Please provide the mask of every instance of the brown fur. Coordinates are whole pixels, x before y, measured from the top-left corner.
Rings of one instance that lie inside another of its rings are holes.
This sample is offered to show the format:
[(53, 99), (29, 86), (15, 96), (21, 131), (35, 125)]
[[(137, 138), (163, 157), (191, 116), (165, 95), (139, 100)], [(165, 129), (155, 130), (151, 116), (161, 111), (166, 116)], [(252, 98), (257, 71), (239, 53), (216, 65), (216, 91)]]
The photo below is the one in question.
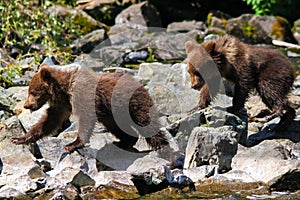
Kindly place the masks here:
[(226, 35), (216, 40), (205, 43), (201, 45), (188, 41), (186, 44), (186, 51), (188, 55), (188, 70), (190, 74), (193, 88), (197, 89), (201, 89), (201, 101), (206, 103), (199, 103), (199, 108), (210, 103), (210, 96), (215, 97), (207, 90), (202, 88), (208, 88), (199, 72), (202, 65), (198, 60), (207, 60), (207, 54), (202, 52), (203, 48), (213, 60), (215, 63), (221, 76), (234, 83), (235, 83), (235, 93), (233, 97), (233, 104), (229, 111), (233, 113), (238, 113), (244, 106), (244, 104), (251, 90), (256, 89), (265, 104), (272, 110), (272, 114), (268, 118), (269, 120), (279, 116), (281, 120), (279, 125), (285, 125), (291, 122), (295, 116), (295, 110), (288, 105), (287, 96), (292, 86), (294, 79), (294, 70), (289, 60), (281, 53), (278, 50), (270, 48), (250, 45), (243, 43), (236, 38), (228, 35)]
[(95, 124), (97, 120), (102, 123), (106, 128), (121, 141), (117, 144), (122, 148), (127, 149), (131, 149), (138, 139), (138, 135), (145, 136), (148, 144), (155, 150), (167, 144), (164, 134), (159, 130), (160, 126), (155, 111), (151, 108), (154, 104), (148, 92), (130, 76), (117, 73), (97, 75), (85, 69), (79, 68), (62, 69), (55, 67), (50, 67), (46, 65), (42, 65), (40, 70), (32, 79), (29, 86), (28, 97), (23, 107), (34, 111), (38, 109), (47, 102), (49, 102), (49, 107), (46, 114), (30, 129), (28, 133), (21, 137), (10, 139), (15, 144), (26, 144), (34, 142), (43, 137), (57, 132), (62, 126), (65, 121), (69, 119), (71, 113), (78, 117), (79, 124), (78, 135), (75, 141), (65, 146), (65, 149), (70, 152), (82, 147), (89, 141)]

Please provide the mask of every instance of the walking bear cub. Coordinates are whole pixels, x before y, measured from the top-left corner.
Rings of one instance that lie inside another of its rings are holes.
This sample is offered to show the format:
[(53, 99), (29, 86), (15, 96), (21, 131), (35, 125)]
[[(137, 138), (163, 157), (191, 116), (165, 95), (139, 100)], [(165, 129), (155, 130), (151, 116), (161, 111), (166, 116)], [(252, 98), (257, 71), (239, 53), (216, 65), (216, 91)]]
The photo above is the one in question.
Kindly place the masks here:
[(66, 151), (71, 152), (82, 147), (89, 141), (95, 124), (97, 120), (103, 124), (106, 128), (120, 140), (117, 145), (121, 148), (130, 150), (137, 141), (139, 135), (145, 136), (147, 142), (155, 151), (168, 143), (163, 132), (159, 130), (160, 126), (155, 111), (153, 101), (145, 88), (138, 83), (129, 75), (118, 73), (107, 73), (99, 75), (79, 66), (66, 68), (51, 66), (44, 64), (40, 68), (39, 72), (33, 77), (29, 85), (28, 96), (24, 105), (24, 108), (34, 111), (39, 109), (48, 102), (49, 107), (43, 117), (23, 136), (16, 138), (11, 138), (11, 142), (15, 144), (27, 144), (38, 140), (59, 130), (72, 113), (78, 117), (78, 135), (75, 141), (65, 146)]
[(252, 89), (256, 89), (262, 100), (272, 112), (266, 119), (269, 120), (281, 116), (281, 120), (276, 129), (283, 128), (295, 118), (295, 110), (288, 105), (287, 96), (292, 86), (294, 79), (294, 70), (289, 60), (281, 53), (278, 50), (266, 47), (250, 45), (242, 42), (232, 36), (226, 35), (215, 40), (207, 42), (201, 45), (190, 41), (186, 42), (185, 46), (187, 55), (188, 71), (191, 77), (191, 86), (195, 89), (200, 90), (200, 96), (199, 107), (202, 108), (206, 107), (214, 96), (209, 91), (211, 86), (206, 84), (200, 72), (203, 67), (200, 61), (209, 57), (213, 61), (221, 76), (235, 84), (232, 106), (227, 110), (236, 114), (243, 108), (249, 94)]

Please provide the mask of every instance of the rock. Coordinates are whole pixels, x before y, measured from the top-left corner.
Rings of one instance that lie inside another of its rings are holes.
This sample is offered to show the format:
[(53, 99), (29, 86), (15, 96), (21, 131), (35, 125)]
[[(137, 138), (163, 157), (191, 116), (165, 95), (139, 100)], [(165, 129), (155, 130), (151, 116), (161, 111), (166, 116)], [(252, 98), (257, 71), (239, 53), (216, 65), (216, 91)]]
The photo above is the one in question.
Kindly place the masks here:
[(153, 54), (155, 54), (155, 58), (159, 60), (184, 60), (186, 57), (185, 47), (185, 43), (190, 40), (195, 40), (195, 38), (192, 38), (188, 35), (184, 33), (177, 33), (169, 32), (166, 34), (162, 33), (157, 35), (150, 43), (149, 45), (152, 50), (153, 50)]
[(2, 110), (12, 113), (13, 111), (13, 109), (16, 103), (9, 95), (9, 94), (4, 88), (0, 87), (0, 110)]
[(97, 59), (93, 58), (91, 54), (81, 54), (80, 56), (76, 57), (77, 58), (73, 61), (79, 63), (81, 66), (89, 68), (96, 72), (101, 72), (105, 68), (105, 64), (101, 61)]
[(45, 114), (47, 109), (48, 109), (49, 105), (47, 104), (46, 104), (43, 106), (38, 110), (31, 113), (30, 112), (28, 109), (24, 109), (22, 106), (23, 111), (18, 116), (18, 118), (20, 122), (26, 131), (27, 133), (33, 125), (37, 123), (40, 118)]
[(207, 34), (211, 34), (224, 35), (226, 32), (226, 28), (227, 20), (232, 19), (230, 18), (232, 17), (227, 14), (220, 11), (210, 11), (208, 15), (207, 16), (206, 24), (208, 25), (208, 29), (206, 30)]
[(191, 89), (189, 85), (190, 79), (187, 73), (187, 68), (186, 64), (176, 64), (172, 66), (168, 64), (152, 63), (144, 63), (140, 65), (137, 77), (141, 82), (146, 83), (148, 82), (147, 87), (149, 92), (152, 97), (159, 112), (163, 113), (167, 113), (168, 115), (175, 114), (183, 114), (195, 107), (198, 103), (199, 99), (199, 92)]
[(285, 140), (265, 140), (259, 144), (250, 148), (247, 148), (240, 146), (237, 154), (233, 157), (232, 162), (232, 170), (242, 171), (254, 180), (259, 182), (260, 181), (265, 183), (274, 182), (274, 178), (280, 177), (287, 173), (297, 169), (299, 169), (299, 160), (295, 159), (291, 159), (289, 152), (287, 147), (291, 148), (292, 142)]
[(162, 165), (160, 169), (152, 169), (146, 172), (132, 174), (132, 179), (131, 179), (138, 191), (141, 196), (143, 196), (146, 194), (147, 194), (162, 190), (163, 189), (168, 187), (169, 183), (166, 178), (164, 174), (164, 167), (163, 169)]
[(81, 171), (79, 173), (74, 176), (72, 181), (71, 184), (72, 184), (76, 187), (90, 186), (94, 186), (95, 185), (95, 181), (89, 176), (85, 173)]
[(14, 86), (16, 87), (11, 87), (6, 90), (9, 95), (14, 101), (18, 102), (23, 101), (27, 98), (28, 92), (28, 86)]
[(108, 34), (109, 40), (110, 38), (111, 45), (115, 46), (116, 45), (120, 45), (128, 43), (132, 43), (132, 46), (137, 45), (136, 43), (141, 43), (142, 45), (143, 46), (153, 39), (153, 37), (145, 33), (147, 33), (148, 32), (148, 28), (144, 26), (140, 26), (136, 28), (131, 26), (127, 24), (117, 24), (113, 26), (109, 30)]
[(149, 27), (162, 27), (162, 25), (160, 17), (154, 6), (150, 4), (147, 2), (143, 2), (141, 3), (132, 5), (122, 11), (115, 19), (115, 23), (118, 24), (129, 24), (133, 26), (137, 26), (139, 25)]
[(50, 198), (50, 200), (69, 200), (69, 198), (68, 198), (61, 192), (57, 192), (55, 195)]
[(281, 17), (267, 16), (257, 16), (250, 14), (244, 14), (239, 17), (230, 19), (227, 21), (226, 28), (227, 33), (235, 36), (239, 38), (243, 38), (244, 42), (251, 43), (261, 43), (270, 44), (273, 38), (275, 39), (293, 43), (297, 43), (291, 32), (290, 26), (288, 22), (285, 18)]
[(185, 159), (184, 168), (191, 168), (203, 165), (218, 165), (218, 172), (223, 173), (229, 171), (231, 168), (231, 163), (232, 157), (236, 154), (237, 150), (237, 133), (233, 131), (223, 131), (219, 128), (212, 128), (196, 127), (192, 132), (189, 139), (186, 150), (186, 154)]
[[(203, 166), (195, 167), (191, 168), (183, 169), (183, 173), (188, 177), (194, 182), (196, 182), (204, 180), (209, 177), (216, 175), (217, 173), (218, 166), (216, 165), (201, 165)], [(227, 174), (226, 172), (225, 174)]]
[(179, 169), (170, 170), (169, 167), (165, 166), (164, 165), (165, 174), (166, 178), (170, 185), (170, 186), (181, 189), (181, 190), (187, 187), (191, 190), (195, 191), (196, 189), (193, 181), (187, 176), (183, 173), (183, 170)]
[(185, 116), (180, 119), (170, 123), (166, 128), (173, 136), (175, 141), (177, 142), (179, 150), (179, 152), (185, 152), (187, 145), (188, 140), (191, 133), (194, 128), (200, 126), (200, 125), (205, 123), (204, 110), (200, 110), (187, 116)]
[(167, 30), (165, 31), (169, 32), (173, 31), (178, 32), (188, 32), (194, 30), (199, 30), (203, 31), (207, 28), (206, 27), (203, 21), (198, 21), (192, 20), (194, 21), (190, 21), (174, 22), (172, 23), (167, 26)]
[(95, 30), (74, 41), (70, 47), (76, 52), (80, 52), (87, 53), (91, 52), (95, 47), (98, 44), (105, 40), (106, 38), (104, 29), (97, 29), (99, 30)]
[(147, 172), (152, 169), (155, 170), (161, 170), (161, 168), (162, 166), (170, 164), (170, 162), (164, 159), (151, 155), (146, 155), (145, 157), (139, 158), (134, 161), (132, 165), (130, 165), (127, 169), (128, 172), (133, 173), (140, 173)]
[(39, 166), (36, 166), (32, 168), (28, 171), (28, 176), (32, 179), (43, 177), (46, 177), (46, 175)]
[(8, 55), (8, 54), (4, 49), (0, 48), (0, 61), (1, 59), (0, 64), (0, 69), (5, 68), (7, 65), (7, 63), (13, 63), (14, 61), (14, 59)]
[(68, 15), (74, 17), (72, 18), (78, 19), (77, 22), (79, 24), (83, 21), (84, 21), (84, 25), (83, 34), (86, 34), (90, 32), (99, 28), (106, 28), (104, 25), (94, 19), (89, 15), (85, 12), (81, 10), (73, 9), (72, 7), (62, 6), (52, 6), (47, 9), (46, 12), (47, 13), (52, 17), (58, 16), (63, 18)]
[(55, 176), (51, 176), (51, 178), (48, 178), (47, 185), (48, 187), (53, 188), (58, 188), (62, 186), (66, 186), (69, 184), (71, 184), (75, 186), (76, 187), (90, 186), (94, 186), (95, 185), (95, 181), (86, 173), (79, 169), (75, 169), (71, 167), (66, 167), (57, 174)]
[(288, 172), (278, 177), (271, 181), (272, 184), (270, 185), (269, 189), (272, 191), (289, 191), (293, 192), (300, 189), (300, 180), (299, 182), (300, 175), (300, 170), (299, 168), (297, 169), (288, 171)]
[(114, 183), (118, 183), (124, 185), (133, 185), (133, 183), (131, 180), (132, 177), (130, 172), (126, 171), (99, 171), (93, 178), (95, 181), (95, 187), (99, 187), (101, 185), (109, 185)]
[(293, 27), (293, 31), (294, 29), (293, 34), (295, 38), (298, 42), (299, 44), (300, 42), (300, 19), (299, 19), (295, 21)]

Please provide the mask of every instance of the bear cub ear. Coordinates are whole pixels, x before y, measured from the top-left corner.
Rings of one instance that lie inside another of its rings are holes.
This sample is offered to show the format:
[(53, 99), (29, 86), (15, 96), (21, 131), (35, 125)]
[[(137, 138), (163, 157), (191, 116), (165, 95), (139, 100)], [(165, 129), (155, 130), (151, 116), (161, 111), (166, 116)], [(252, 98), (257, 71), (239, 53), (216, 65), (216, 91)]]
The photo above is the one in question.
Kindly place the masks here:
[(51, 73), (49, 69), (49, 66), (47, 64), (43, 64), (40, 66), (40, 70), (39, 72), (41, 76), (42, 79), (46, 82), (50, 81), (52, 78)]
[(195, 43), (191, 41), (187, 41), (185, 44), (186, 53), (188, 54), (193, 50), (195, 45), (197, 45)]
[(215, 52), (215, 48), (216, 44), (215, 41), (212, 41), (208, 42), (204, 44), (203, 45), (204, 49), (211, 55), (213, 55), (217, 52)]

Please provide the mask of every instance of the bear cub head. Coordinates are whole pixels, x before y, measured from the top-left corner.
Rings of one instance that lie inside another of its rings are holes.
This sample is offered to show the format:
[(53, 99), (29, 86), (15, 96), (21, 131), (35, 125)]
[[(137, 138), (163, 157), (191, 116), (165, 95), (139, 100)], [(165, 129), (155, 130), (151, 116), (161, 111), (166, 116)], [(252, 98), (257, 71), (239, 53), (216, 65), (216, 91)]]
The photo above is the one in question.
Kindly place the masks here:
[(25, 110), (26, 109), (30, 109), (31, 111), (35, 111), (42, 107), (50, 98), (51, 96), (50, 91), (50, 87), (48, 81), (51, 76), (48, 70), (48, 66), (46, 65), (42, 65), (39, 72), (33, 76), (32, 80), (30, 82), (28, 92), (28, 96), (24, 105)]

